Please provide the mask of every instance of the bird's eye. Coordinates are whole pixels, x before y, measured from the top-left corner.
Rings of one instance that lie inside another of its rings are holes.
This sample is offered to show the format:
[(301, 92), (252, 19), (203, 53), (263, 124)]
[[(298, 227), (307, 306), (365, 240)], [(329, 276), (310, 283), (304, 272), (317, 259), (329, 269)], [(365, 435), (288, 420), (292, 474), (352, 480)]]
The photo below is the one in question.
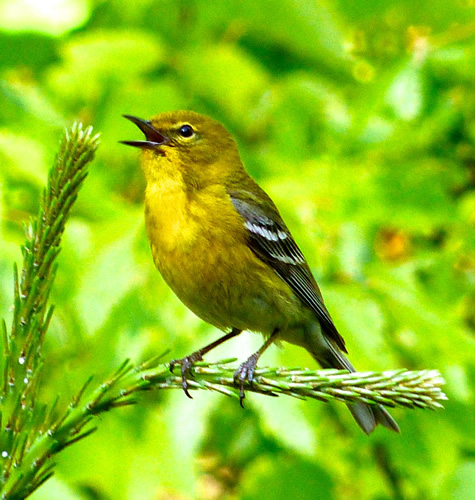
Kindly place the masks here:
[(189, 138), (193, 136), (195, 132), (194, 131), (191, 125), (184, 125), (180, 127), (179, 132), (180, 135), (185, 138)]

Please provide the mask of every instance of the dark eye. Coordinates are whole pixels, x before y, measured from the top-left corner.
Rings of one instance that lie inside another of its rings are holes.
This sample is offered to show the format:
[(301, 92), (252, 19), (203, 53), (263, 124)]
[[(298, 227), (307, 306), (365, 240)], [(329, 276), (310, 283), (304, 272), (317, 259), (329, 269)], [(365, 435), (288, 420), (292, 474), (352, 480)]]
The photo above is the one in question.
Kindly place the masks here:
[(194, 135), (194, 131), (192, 127), (189, 125), (184, 125), (180, 127), (179, 132), (180, 135), (185, 138), (189, 138), (193, 136)]

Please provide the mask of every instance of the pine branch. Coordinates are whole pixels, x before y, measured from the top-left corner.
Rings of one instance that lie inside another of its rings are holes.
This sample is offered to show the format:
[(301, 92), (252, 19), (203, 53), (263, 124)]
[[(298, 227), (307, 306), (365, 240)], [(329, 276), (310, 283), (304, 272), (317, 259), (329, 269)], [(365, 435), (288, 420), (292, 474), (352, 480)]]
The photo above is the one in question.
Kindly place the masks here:
[(3, 488), (13, 473), (18, 479), (16, 470), (35, 445), (35, 441), (44, 430), (44, 419), (46, 407), (37, 403), (37, 397), (43, 361), (42, 352), (45, 335), (54, 309), (48, 306), (48, 300), (56, 269), (55, 261), (60, 251), (61, 238), (72, 206), (87, 174), (87, 165), (93, 159), (98, 143), (98, 136), (93, 136), (91, 127), (85, 129), (79, 124), (74, 124), (65, 134), (50, 172), (38, 214), (26, 227), (26, 242), (22, 248), (23, 264), (20, 274), (14, 267), (14, 297), (12, 327), (9, 333), (4, 321), (2, 325), (3, 334), (2, 381), (0, 388), (1, 411), (0, 416), (0, 458), (2, 466), (0, 480), (2, 498), (24, 498), (24, 493), (32, 491), (47, 478), (50, 471), (44, 462), (36, 461), (27, 475), (10, 489)]
[[(319, 370), (262, 368), (257, 370), (254, 384), (247, 384), (246, 391), (268, 396), (287, 395), (301, 399), (310, 398), (322, 401), (340, 401), (346, 403), (363, 402), (369, 404), (379, 404), (390, 407), (421, 408), (434, 410), (444, 408), (440, 402), (447, 399), (441, 388), (444, 381), (437, 370), (409, 371), (404, 369), (380, 372), (349, 373), (343, 370)], [(91, 434), (95, 429), (92, 423), (93, 417), (118, 407), (134, 404), (138, 393), (151, 390), (182, 389), (182, 377), (171, 373), (168, 364), (155, 365), (155, 359), (135, 367), (127, 360), (110, 379), (85, 395), (89, 380), (61, 417), (38, 439), (15, 470), (14, 475), (20, 477), (27, 476), (30, 470), (40, 464), (48, 464), (51, 456)], [(239, 391), (233, 380), (234, 368), (228, 365), (231, 360), (225, 360), (218, 363), (197, 363), (193, 368), (193, 375), (188, 381), (190, 390), (207, 390), (221, 393), (239, 399)]]
[[(255, 379), (252, 384), (246, 383), (246, 391), (269, 396), (287, 395), (301, 399), (310, 398), (326, 402), (337, 401), (348, 403), (362, 402), (372, 405), (378, 404), (390, 407), (418, 408), (435, 410), (444, 408), (440, 402), (448, 399), (440, 388), (445, 382), (437, 370), (410, 371), (405, 369), (380, 372), (361, 372), (349, 373), (345, 370), (320, 370), (273, 368), (258, 368), (255, 373)], [(93, 415), (135, 402), (132, 396), (144, 391), (171, 389), (182, 389), (182, 377), (170, 372), (168, 362), (151, 367), (157, 360), (152, 360), (137, 367), (126, 361), (112, 378), (97, 389), (79, 406), (80, 397), (76, 399), (74, 406), (79, 413)], [(221, 393), (239, 400), (239, 390), (234, 381), (235, 367), (229, 366), (232, 359), (213, 363), (200, 362), (193, 365), (192, 374), (188, 379), (189, 390), (207, 390)], [(72, 417), (73, 411), (66, 417), (65, 422), (71, 419), (78, 423), (80, 419)]]

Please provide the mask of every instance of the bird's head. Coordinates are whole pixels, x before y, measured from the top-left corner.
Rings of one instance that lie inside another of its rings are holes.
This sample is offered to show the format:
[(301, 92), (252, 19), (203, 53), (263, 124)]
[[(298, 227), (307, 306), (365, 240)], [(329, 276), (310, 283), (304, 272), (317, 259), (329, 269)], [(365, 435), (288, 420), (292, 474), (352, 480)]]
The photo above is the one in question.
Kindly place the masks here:
[(218, 122), (206, 116), (190, 111), (175, 111), (158, 114), (148, 121), (129, 115), (123, 116), (132, 122), (145, 134), (145, 140), (133, 141), (121, 141), (121, 143), (142, 149), (142, 165), (148, 182), (153, 181), (159, 181), (168, 175), (180, 174), (187, 185), (198, 189), (213, 183), (224, 183), (226, 179), (243, 170), (236, 143), (230, 133)]

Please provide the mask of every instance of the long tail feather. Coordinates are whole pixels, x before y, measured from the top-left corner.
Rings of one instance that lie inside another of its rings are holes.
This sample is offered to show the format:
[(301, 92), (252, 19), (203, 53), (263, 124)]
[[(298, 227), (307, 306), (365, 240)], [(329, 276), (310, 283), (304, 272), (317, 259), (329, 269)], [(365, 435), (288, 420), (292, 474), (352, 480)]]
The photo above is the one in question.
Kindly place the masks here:
[[(354, 419), (366, 434), (370, 434), (376, 427), (379, 424), (391, 430), (399, 433), (400, 430), (396, 422), (385, 408), (380, 405), (370, 405), (361, 403), (347, 405)], [(356, 371), (348, 359), (332, 345), (328, 343), (329, 348), (325, 353), (324, 357), (320, 354), (318, 355), (311, 353), (315, 360), (324, 368), (328, 368), (345, 369), (351, 372)]]

